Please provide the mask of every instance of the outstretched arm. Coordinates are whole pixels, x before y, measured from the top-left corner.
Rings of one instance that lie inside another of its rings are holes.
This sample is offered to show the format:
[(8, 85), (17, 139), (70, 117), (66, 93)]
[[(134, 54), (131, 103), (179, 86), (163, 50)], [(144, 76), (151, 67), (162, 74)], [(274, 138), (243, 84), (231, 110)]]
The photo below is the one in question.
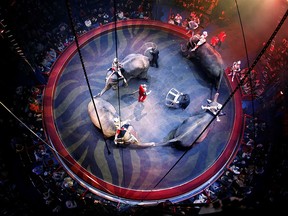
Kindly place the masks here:
[(214, 96), (213, 102), (217, 102), (219, 94), (219, 92), (217, 92)]

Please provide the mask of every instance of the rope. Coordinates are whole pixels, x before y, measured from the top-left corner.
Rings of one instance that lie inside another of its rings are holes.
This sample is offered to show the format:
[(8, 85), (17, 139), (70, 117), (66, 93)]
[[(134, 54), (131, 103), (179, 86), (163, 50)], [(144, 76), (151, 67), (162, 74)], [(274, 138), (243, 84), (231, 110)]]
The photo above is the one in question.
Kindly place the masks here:
[(108, 147), (106, 138), (104, 136), (102, 125), (99, 117), (95, 102), (93, 98), (93, 96), (90, 85), (86, 71), (84, 63), (81, 52), (78, 40), (77, 35), (75, 28), (75, 26), (72, 17), (72, 12), (69, 0), (66, 0), (66, 4), (68, 12), (68, 15), (72, 29), (75, 39), (75, 44), (76, 42), (77, 49), (79, 56), (82, 67), (85, 77), (89, 91), (91, 99), (93, 103), (94, 108), (99, 122), (100, 129), (102, 132), (104, 141), (105, 141), (106, 148), (108, 152), (108, 155), (112, 154), (111, 153)]
[[(115, 56), (118, 60), (118, 42), (117, 25), (117, 7), (116, 2), (115, 0), (113, 1), (114, 5), (114, 32), (115, 48)], [(117, 84), (118, 86), (117, 91), (118, 107), (119, 118), (120, 124), (120, 128), (121, 126), (121, 107), (120, 103), (121, 105), (120, 94), (120, 88), (119, 83), (120, 83), (118, 80)], [(119, 67), (117, 67), (117, 70), (119, 70)]]
[[(115, 48), (115, 55), (118, 60), (118, 64), (119, 63), (118, 54), (118, 42), (117, 25), (117, 7), (116, 2), (115, 0), (113, 1), (114, 5), (114, 30)], [(118, 80), (117, 85), (117, 94), (118, 106), (119, 120), (120, 126), (119, 124), (120, 129), (122, 125), (121, 124), (121, 108), (120, 91), (120, 83)], [(124, 183), (126, 174), (125, 176), (124, 156), (124, 152), (123, 148), (121, 148), (122, 157), (121, 158), (122, 162), (123, 178)], [(117, 70), (119, 70), (119, 67), (117, 67)]]

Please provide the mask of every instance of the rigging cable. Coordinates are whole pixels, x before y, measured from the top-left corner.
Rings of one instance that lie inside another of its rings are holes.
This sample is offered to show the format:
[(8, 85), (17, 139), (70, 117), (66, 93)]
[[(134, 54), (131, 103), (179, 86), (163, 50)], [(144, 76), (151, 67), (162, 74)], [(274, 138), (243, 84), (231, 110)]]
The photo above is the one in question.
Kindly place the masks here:
[[(239, 19), (241, 30), (244, 46), (245, 47), (246, 59), (248, 68), (250, 68), (250, 64), (249, 59), (247, 46), (246, 39), (242, 22), (238, 5), (237, 0), (235, 0), (235, 4), (236, 6)], [(247, 72), (249, 76), (249, 83), (251, 88), (250, 91), (251, 98), (252, 110), (253, 122), (255, 118), (254, 98), (254, 88), (253, 84), (252, 75), (250, 71), (248, 70)], [(256, 128), (255, 124), (253, 124), (253, 140), (255, 140)], [(245, 80), (244, 78), (243, 80)]]
[[(116, 2), (115, 0), (113, 1), (114, 5), (114, 10), (113, 14), (114, 22), (114, 32), (115, 48), (115, 57), (116, 57), (118, 61), (117, 68), (115, 69), (120, 70), (119, 64), (118, 53), (118, 42), (117, 25), (117, 7)], [(120, 88), (119, 83), (120, 83), (118, 80), (117, 85), (118, 85), (117, 92), (118, 96), (117, 94), (118, 104), (118, 110), (119, 116), (120, 126), (121, 128), (121, 107), (120, 92)]]
[(96, 106), (91, 89), (89, 81), (87, 75), (85, 67), (82, 56), (78, 40), (74, 22), (72, 18), (72, 13), (71, 6), (69, 0), (66, 0), (66, 4), (68, 12), (68, 15), (72, 29), (75, 39), (75, 44), (76, 42), (77, 49), (82, 67), (86, 80), (90, 95), (91, 99), (93, 103), (94, 109), (98, 119), (99, 123), (100, 129), (102, 132), (106, 147), (109, 156), (111, 154), (110, 150), (109, 150), (106, 138), (104, 136), (102, 125), (100, 120)]
[[(113, 0), (114, 8), (113, 14), (114, 22), (114, 31), (115, 49), (115, 54), (118, 62), (116, 70), (121, 70), (121, 68), (119, 66), (120, 60), (119, 62), (118, 55), (118, 42), (117, 25), (117, 9), (116, 0)], [(120, 83), (118, 79), (117, 86), (117, 95), (118, 105), (119, 123), (119, 130), (121, 130), (122, 124), (121, 119), (121, 108), (120, 91)], [(125, 166), (124, 161), (125, 163), (124, 156), (124, 151), (122, 147), (121, 150), (121, 157), (122, 163), (123, 177), (123, 181), (126, 182), (125, 171)], [(118, 74), (118, 71), (117, 72)]]

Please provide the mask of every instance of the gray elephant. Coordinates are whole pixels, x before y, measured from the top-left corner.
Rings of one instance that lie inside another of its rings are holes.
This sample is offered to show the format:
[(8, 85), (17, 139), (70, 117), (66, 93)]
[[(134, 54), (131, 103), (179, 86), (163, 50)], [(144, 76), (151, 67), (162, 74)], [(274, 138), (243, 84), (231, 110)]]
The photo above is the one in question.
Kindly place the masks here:
[(129, 120), (121, 121), (121, 123), (120, 124), (119, 118), (115, 118), (114, 121), (114, 123), (117, 129), (116, 132), (114, 139), (114, 143), (118, 146), (124, 146), (132, 144), (134, 144), (134, 146), (146, 147), (155, 146), (155, 143), (153, 142), (146, 143), (138, 142), (140, 141), (136, 138), (137, 136), (137, 134)]
[[(120, 122), (120, 118), (112, 104), (108, 102), (100, 97), (96, 97), (88, 103), (88, 113), (92, 122), (97, 128), (102, 129), (105, 138), (109, 138), (114, 137), (114, 143), (118, 145), (126, 145), (133, 144), (134, 146), (145, 147), (155, 146), (155, 142), (143, 143), (139, 142), (136, 136), (136, 132), (133, 127), (129, 122), (129, 120), (123, 121)], [(97, 114), (94, 107), (94, 103), (97, 110)], [(99, 121), (100, 118), (100, 123)]]
[[(102, 129), (104, 136), (107, 138), (111, 137), (115, 135), (116, 127), (113, 120), (114, 119), (118, 117), (116, 110), (113, 105), (108, 102), (100, 97), (95, 97), (94, 99), (93, 97), (94, 102), (93, 104), (92, 100), (88, 103), (88, 113), (92, 122), (97, 128)], [(97, 110), (97, 114), (94, 107), (94, 104), (94, 103), (96, 108)], [(100, 123), (99, 121), (100, 118)]]
[[(124, 77), (125, 82), (124, 83), (127, 87), (127, 82), (132, 79), (135, 78), (144, 79), (148, 79), (149, 59), (147, 56), (140, 54), (130, 54), (124, 58), (120, 63), (121, 67), (121, 72)], [(105, 85), (101, 92), (96, 96), (101, 96), (112, 87), (114, 90), (117, 89), (119, 80), (120, 81), (124, 79), (119, 78), (116, 72), (111, 69), (108, 69), (105, 80)]]
[(182, 124), (176, 129), (172, 137), (174, 137), (165, 144), (173, 145), (178, 148), (187, 148), (192, 146), (193, 144), (202, 142), (206, 137), (208, 134), (210, 128), (206, 126), (213, 118), (213, 114), (212, 114), (208, 112), (203, 112), (196, 115), (194, 115), (184, 120)]
[(209, 43), (205, 42), (194, 51), (193, 51), (200, 37), (199, 33), (194, 35), (194, 36), (190, 37), (188, 43), (187, 41), (186, 45), (182, 44), (181, 47), (181, 51), (183, 55), (187, 58), (188, 58), (195, 63), (200, 67), (201, 67), (201, 71), (204, 71), (208, 78), (210, 78), (215, 86), (216, 89), (218, 89), (224, 73), (224, 65), (223, 60), (221, 56)]
[(207, 99), (209, 105), (203, 106), (202, 105), (202, 109), (206, 112), (201, 112), (186, 119), (183, 122), (174, 132), (172, 135), (172, 139), (168, 140), (164, 145), (173, 145), (179, 148), (190, 148), (193, 144), (202, 142), (208, 134), (211, 127), (212, 120), (216, 117), (217, 121), (220, 121), (219, 116), (226, 115), (222, 111), (222, 104), (217, 102), (219, 94), (220, 93), (216, 93), (213, 100)]
[(134, 78), (145, 79), (147, 80), (148, 78), (148, 70), (150, 65), (149, 64), (149, 59), (148, 57), (141, 54), (130, 54), (124, 58), (121, 62), (123, 70), (123, 74), (127, 81)]

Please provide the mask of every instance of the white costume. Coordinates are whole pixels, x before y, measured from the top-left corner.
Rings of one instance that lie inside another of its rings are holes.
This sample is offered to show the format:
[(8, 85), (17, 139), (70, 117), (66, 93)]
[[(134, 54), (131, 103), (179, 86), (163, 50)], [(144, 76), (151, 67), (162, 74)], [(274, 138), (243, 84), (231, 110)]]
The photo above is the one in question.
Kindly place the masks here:
[(237, 73), (241, 71), (241, 66), (240, 68), (241, 62), (240, 60), (236, 62), (234, 62), (232, 66), (229, 74), (228, 75), (228, 76), (232, 76), (232, 83), (234, 80), (234, 78), (236, 74)]
[(207, 103), (208, 101), (209, 105), (204, 106), (202, 104), (201, 108), (204, 110), (209, 110), (212, 114), (216, 116), (217, 121), (220, 121), (220, 119), (218, 115), (225, 115), (222, 111), (221, 113), (222, 104), (221, 104), (217, 102), (219, 94), (220, 93), (216, 93), (213, 100), (207, 99)]
[(203, 31), (202, 35), (201, 35), (199, 40), (196, 45), (191, 51), (195, 51), (199, 46), (203, 45), (206, 41), (206, 39), (208, 35), (207, 31)]
[(114, 58), (113, 62), (112, 63), (112, 67), (111, 67), (113, 71), (117, 72), (117, 73), (121, 79), (122, 77), (123, 79), (123, 80), (127, 87), (128, 84), (125, 78), (122, 74), (121, 70), (122, 66), (120, 62), (119, 62), (117, 58)]

